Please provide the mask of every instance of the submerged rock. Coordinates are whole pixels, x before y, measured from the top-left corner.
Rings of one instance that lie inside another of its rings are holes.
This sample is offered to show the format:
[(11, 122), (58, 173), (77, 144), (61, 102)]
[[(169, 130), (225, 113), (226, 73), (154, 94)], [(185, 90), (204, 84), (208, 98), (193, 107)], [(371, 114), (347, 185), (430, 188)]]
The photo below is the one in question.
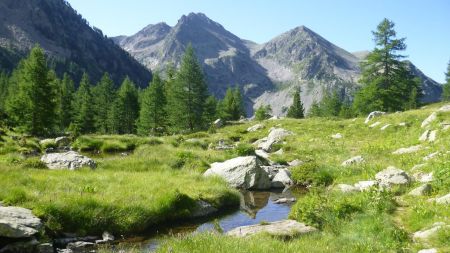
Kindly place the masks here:
[(245, 157), (239, 157), (232, 159), (219, 163), (213, 163), (210, 168), (204, 174), (204, 176), (210, 176), (215, 175), (219, 176), (223, 178), (233, 187), (243, 189), (269, 189), (271, 186), (271, 184), (268, 173), (260, 167), (260, 163), (256, 156), (247, 156)]
[(276, 200), (273, 202), (276, 204), (286, 204), (295, 202), (297, 200), (294, 198), (280, 198)]
[(93, 169), (96, 165), (95, 161), (74, 151), (71, 151), (63, 153), (54, 153), (46, 154), (41, 157), (41, 161), (46, 164), (49, 169), (65, 169), (74, 170), (78, 169), (82, 167), (89, 167)]
[(284, 220), (280, 221), (272, 222), (265, 224), (261, 224), (246, 226), (238, 227), (227, 232), (227, 235), (238, 237), (244, 237), (249, 236), (260, 233), (266, 233), (272, 236), (292, 238), (300, 235), (309, 233), (317, 231), (317, 229), (313, 227), (298, 222), (294, 220)]
[(0, 237), (13, 238), (26, 238), (30, 237), (34, 235), (38, 232), (42, 225), (42, 223), (40, 219), (33, 215), (31, 210), (19, 207), (0, 207)]

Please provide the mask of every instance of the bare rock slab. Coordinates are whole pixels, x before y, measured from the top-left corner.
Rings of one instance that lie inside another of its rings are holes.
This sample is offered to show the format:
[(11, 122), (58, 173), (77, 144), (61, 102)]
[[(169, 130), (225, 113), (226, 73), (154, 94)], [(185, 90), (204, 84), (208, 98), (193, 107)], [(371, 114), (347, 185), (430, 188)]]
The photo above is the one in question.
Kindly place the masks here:
[(400, 155), (401, 154), (406, 154), (418, 152), (420, 149), (421, 151), (422, 146), (420, 145), (417, 145), (413, 146), (405, 148), (401, 148), (393, 152), (392, 154)]
[(234, 229), (227, 232), (227, 235), (238, 237), (245, 237), (260, 233), (266, 233), (273, 236), (280, 237), (285, 237), (290, 238), (317, 231), (317, 229), (313, 227), (298, 222), (294, 220), (281, 220), (283, 221), (278, 221), (265, 224), (261, 224), (246, 226), (238, 227)]
[(13, 238), (26, 238), (30, 237), (34, 235), (38, 232), (42, 225), (41, 220), (32, 214), (31, 210), (19, 207), (0, 207), (0, 237)]
[(349, 166), (354, 164), (358, 164), (364, 162), (364, 158), (361, 156), (356, 156), (354, 157), (353, 157), (345, 161), (340, 165), (345, 166)]
[(54, 153), (46, 154), (41, 157), (41, 161), (46, 164), (49, 169), (63, 169), (76, 170), (83, 167), (89, 167), (93, 169), (96, 167), (95, 161), (74, 151), (70, 151), (63, 153)]
[(392, 166), (389, 166), (388, 168), (384, 170), (379, 172), (375, 175), (375, 179), (378, 181), (379, 185), (388, 187), (392, 185), (402, 185), (410, 183), (410, 178), (408, 174), (404, 171), (400, 169), (396, 168)]

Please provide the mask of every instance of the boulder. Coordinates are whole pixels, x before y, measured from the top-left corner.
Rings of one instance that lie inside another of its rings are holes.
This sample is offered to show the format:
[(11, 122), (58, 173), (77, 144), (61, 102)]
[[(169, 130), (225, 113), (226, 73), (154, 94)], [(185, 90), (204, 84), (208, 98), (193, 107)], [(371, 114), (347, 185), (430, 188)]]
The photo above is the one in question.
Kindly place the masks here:
[(378, 121), (374, 123), (369, 126), (370, 128), (374, 128), (382, 123)]
[(288, 167), (284, 165), (276, 164), (271, 164), (273, 165), (265, 166), (261, 166), (262, 169), (268, 173), (270, 181), (271, 180), (278, 174), (278, 172), (281, 170), (287, 169)]
[(370, 120), (374, 118), (385, 114), (385, 112), (379, 111), (374, 111), (370, 113), (367, 117), (364, 123), (367, 124), (368, 124)]
[(450, 104), (448, 104), (443, 106), (437, 111), (442, 112), (450, 112)]
[(288, 162), (288, 165), (291, 167), (298, 166), (304, 163), (304, 162), (298, 159), (295, 159), (295, 160)]
[(106, 243), (111, 242), (115, 240), (115, 237), (110, 233), (106, 231), (105, 230), (102, 234), (102, 239), (100, 240), (95, 240), (95, 243), (98, 244)]
[(258, 160), (256, 156), (247, 156), (245, 157), (239, 157), (228, 160), (224, 162), (218, 163), (213, 163), (210, 168), (204, 174), (204, 176), (211, 176), (215, 175), (219, 176), (223, 178), (233, 187), (243, 189), (269, 189), (271, 185), (268, 173), (261, 168)]
[(218, 119), (213, 122), (213, 126), (216, 128), (219, 128), (223, 126), (223, 122), (222, 119)]
[(440, 154), (439, 152), (435, 152), (433, 153), (432, 153), (424, 157), (423, 158), (424, 161), (427, 161), (432, 159)]
[(407, 123), (406, 122), (402, 122), (397, 125), (399, 126), (403, 126), (401, 127), (407, 126)]
[(41, 161), (46, 164), (49, 169), (65, 169), (74, 170), (78, 169), (82, 167), (89, 167), (93, 169), (96, 167), (95, 161), (74, 151), (71, 151), (63, 153), (56, 153), (46, 154), (41, 157)]
[(272, 236), (287, 238), (291, 238), (305, 234), (317, 231), (317, 229), (315, 228), (293, 220), (284, 220), (280, 221), (272, 222), (265, 224), (260, 224), (238, 227), (227, 232), (227, 235), (238, 237), (244, 237), (249, 236), (260, 233), (266, 233)]
[(339, 139), (343, 138), (342, 134), (338, 133), (337, 133), (333, 135), (331, 135), (331, 138), (335, 139)]
[(30, 239), (23, 241), (25, 240), (16, 241), (6, 244), (0, 243), (0, 253), (36, 253), (36, 248), (39, 243), (35, 238), (28, 238)]
[(248, 128), (247, 127), (247, 132), (254, 132), (262, 129), (266, 126), (263, 124), (257, 124), (252, 126)]
[(253, 145), (258, 146), (263, 143), (267, 141), (267, 137), (263, 137), (265, 138), (258, 139), (257, 141), (253, 142)]
[(294, 185), (294, 181), (291, 178), (291, 174), (289, 170), (285, 169), (280, 169), (277, 174), (276, 174), (272, 180), (271, 185), (272, 188), (282, 188), (289, 187)]
[(277, 151), (272, 154), (279, 155), (283, 155), (284, 154), (284, 150), (282, 148)]
[(432, 188), (430, 184), (424, 184), (414, 189), (408, 193), (409, 195), (416, 196), (420, 196), (427, 195), (431, 193)]
[(70, 144), (70, 139), (68, 137), (64, 136), (60, 137), (55, 138), (55, 143), (58, 147), (69, 146)]
[(275, 199), (274, 204), (286, 204), (295, 202), (297, 200), (294, 198), (280, 198), (276, 200)]
[(361, 156), (356, 156), (354, 157), (353, 157), (345, 161), (340, 165), (344, 166), (347, 166), (355, 164), (358, 164), (364, 162), (364, 158)]
[(258, 156), (267, 160), (270, 158), (270, 154), (263, 150), (258, 150), (260, 149), (256, 150), (255, 149), (255, 154)]
[(390, 125), (391, 127), (391, 124), (387, 124), (380, 128), (381, 132), (382, 131), (386, 130)]
[(417, 172), (413, 174), (413, 179), (416, 181), (423, 183), (427, 183), (433, 181), (433, 172), (427, 173), (421, 172)]
[(273, 144), (277, 143), (281, 141), (286, 137), (293, 134), (291, 131), (286, 130), (282, 128), (273, 128), (275, 129), (271, 129), (271, 130), (266, 140), (267, 141), (262, 142), (258, 144), (258, 148), (259, 148), (267, 152), (270, 152)]
[(413, 234), (413, 238), (415, 241), (426, 240), (434, 235), (440, 230), (443, 228), (445, 228), (450, 227), (450, 226), (442, 222), (435, 222), (429, 229), (418, 231)]
[(398, 154), (396, 155), (402, 154), (406, 154), (418, 152), (420, 149), (421, 151), (422, 146), (420, 145), (416, 145), (414, 146), (413, 146), (405, 148), (400, 148), (392, 153), (393, 154)]
[(433, 248), (429, 249), (423, 249), (418, 251), (418, 253), (438, 253), (437, 249)]
[(392, 185), (402, 185), (410, 183), (410, 178), (406, 172), (400, 169), (396, 168), (392, 166), (389, 166), (388, 168), (384, 170), (379, 172), (375, 175), (375, 179), (378, 181), (379, 185), (388, 187)]
[(31, 210), (19, 207), (0, 207), (0, 237), (13, 238), (26, 238), (30, 237), (34, 235), (38, 232), (42, 225), (42, 223), (40, 219), (33, 215)]
[(421, 127), (424, 128), (428, 126), (430, 124), (435, 120), (437, 119), (437, 114), (438, 113), (434, 112), (431, 114), (422, 122)]
[(450, 193), (448, 193), (448, 194), (441, 197), (436, 198), (435, 201), (436, 203), (440, 204), (444, 204), (449, 205), (450, 203)]
[(198, 200), (200, 201), (197, 201), (195, 210), (192, 212), (191, 217), (194, 218), (198, 218), (210, 216), (218, 211), (218, 209), (214, 207), (209, 203), (202, 200)]
[(423, 164), (418, 164), (413, 166), (411, 170), (411, 171), (415, 171), (420, 169), (421, 168), (422, 168), (426, 166), (426, 164), (422, 163)]
[(356, 187), (351, 185), (345, 184), (339, 184), (336, 186), (336, 190), (337, 189), (342, 192), (345, 193), (347, 193), (359, 191), (359, 188)]
[(428, 137), (430, 133), (430, 130), (426, 129), (428, 130), (425, 130), (419, 138), (419, 141), (423, 142), (428, 140)]
[(371, 188), (375, 186), (377, 186), (378, 182), (373, 180), (369, 180), (367, 181), (360, 181), (356, 183), (355, 184), (354, 186), (361, 191), (365, 191), (370, 189)]

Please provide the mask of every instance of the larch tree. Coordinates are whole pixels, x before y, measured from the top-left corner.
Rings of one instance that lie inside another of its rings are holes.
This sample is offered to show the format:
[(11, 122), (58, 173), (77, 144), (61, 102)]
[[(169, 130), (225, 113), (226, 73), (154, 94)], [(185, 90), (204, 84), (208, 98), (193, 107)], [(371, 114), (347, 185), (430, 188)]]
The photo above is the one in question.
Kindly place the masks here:
[(74, 110), (72, 130), (77, 132), (84, 133), (90, 133), (95, 132), (94, 121), (94, 111), (93, 98), (91, 90), (91, 85), (87, 73), (84, 73), (80, 82), (78, 89), (75, 93), (72, 106)]
[(296, 90), (293, 97), (293, 102), (291, 106), (289, 108), (287, 113), (287, 117), (292, 118), (298, 118), (296, 119), (304, 118), (304, 109), (302, 101), (301, 102), (300, 90)]
[(116, 99), (112, 107), (112, 110), (109, 115), (110, 119), (112, 132), (120, 134), (128, 134), (136, 132), (136, 122), (138, 118), (139, 114), (139, 110), (138, 91), (134, 83), (127, 77), (122, 83), (118, 91)]
[(70, 125), (70, 124), (73, 120), (74, 112), (72, 102), (74, 98), (75, 93), (75, 89), (74, 82), (67, 73), (65, 73), (61, 82), (60, 95), (60, 101), (59, 99), (60, 105), (60, 124), (62, 129), (67, 129)]
[(167, 110), (166, 112), (167, 101), (165, 91), (164, 82), (156, 72), (153, 76), (153, 79), (149, 86), (143, 92), (141, 99), (141, 107), (139, 115), (138, 128), (138, 133), (142, 135), (147, 135), (151, 134), (158, 135), (163, 134), (166, 130), (167, 124)]
[(100, 133), (109, 133), (112, 131), (108, 127), (108, 113), (110, 109), (114, 102), (116, 96), (116, 92), (114, 87), (114, 83), (111, 79), (110, 75), (105, 72), (98, 84), (94, 87), (92, 91), (93, 95), (95, 118), (94, 122), (96, 131)]

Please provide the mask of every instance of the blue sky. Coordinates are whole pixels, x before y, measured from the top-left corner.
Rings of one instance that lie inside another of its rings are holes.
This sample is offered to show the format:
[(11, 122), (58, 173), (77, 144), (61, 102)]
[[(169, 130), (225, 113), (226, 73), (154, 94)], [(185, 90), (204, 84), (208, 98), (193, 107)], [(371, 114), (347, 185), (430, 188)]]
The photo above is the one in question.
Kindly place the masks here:
[(118, 0), (68, 0), (71, 5), (88, 20), (90, 24), (99, 28), (108, 36), (130, 35), (135, 33), (147, 25), (163, 21), (170, 25), (175, 25), (180, 16), (192, 12), (203, 12), (210, 18), (222, 24), (226, 29), (240, 37), (260, 43), (265, 42), (276, 36), (297, 26), (305, 25), (333, 43), (351, 52), (370, 49), (374, 47), (371, 31), (375, 29), (377, 24), (385, 17), (395, 22), (398, 36), (407, 38), (406, 43), (408, 47), (406, 53), (411, 61), (427, 75), (439, 82), (444, 82), (444, 76), (450, 57), (450, 0), (350, 0), (251, 0), (132, 0), (128, 1)]

